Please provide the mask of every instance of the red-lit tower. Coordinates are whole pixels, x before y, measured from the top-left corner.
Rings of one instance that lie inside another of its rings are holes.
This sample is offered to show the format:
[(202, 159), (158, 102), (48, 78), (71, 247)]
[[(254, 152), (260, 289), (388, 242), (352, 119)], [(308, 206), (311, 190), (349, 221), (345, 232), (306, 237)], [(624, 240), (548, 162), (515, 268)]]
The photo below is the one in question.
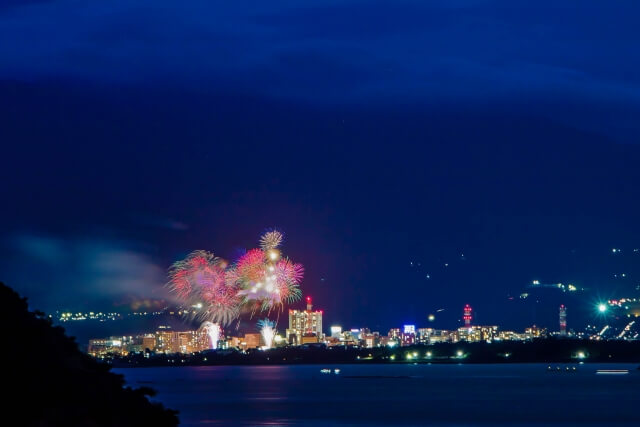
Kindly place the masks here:
[(305, 332), (308, 333), (312, 333), (312, 300), (310, 296), (307, 296), (306, 301), (307, 303), (305, 317)]
[(559, 308), (559, 317), (560, 335), (562, 336), (566, 336), (566, 328), (567, 324), (566, 319), (566, 308), (562, 303)]
[(471, 326), (472, 316), (472, 309), (470, 305), (466, 304), (464, 308), (464, 313), (463, 317), (465, 324), (466, 328), (467, 327)]

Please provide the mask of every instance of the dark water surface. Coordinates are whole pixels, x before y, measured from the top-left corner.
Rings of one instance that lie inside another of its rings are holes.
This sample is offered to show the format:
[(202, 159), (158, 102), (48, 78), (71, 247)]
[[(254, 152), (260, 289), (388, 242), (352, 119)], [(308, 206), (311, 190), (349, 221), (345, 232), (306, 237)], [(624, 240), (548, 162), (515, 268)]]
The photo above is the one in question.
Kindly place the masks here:
[[(326, 368), (340, 369), (340, 374), (322, 374), (318, 365), (292, 366), (235, 366), (117, 369), (113, 371), (123, 374), (131, 386), (150, 386), (158, 391), (156, 398), (170, 408), (179, 410), (182, 425), (247, 426), (404, 425), (472, 426), (511, 425), (533, 426), (552, 425), (633, 425), (640, 426), (640, 373), (635, 365), (561, 365), (562, 371), (547, 372), (548, 365), (529, 364), (495, 365), (333, 365)], [(596, 369), (630, 369), (627, 375), (596, 375)], [(565, 366), (575, 366), (576, 370), (566, 371)]]

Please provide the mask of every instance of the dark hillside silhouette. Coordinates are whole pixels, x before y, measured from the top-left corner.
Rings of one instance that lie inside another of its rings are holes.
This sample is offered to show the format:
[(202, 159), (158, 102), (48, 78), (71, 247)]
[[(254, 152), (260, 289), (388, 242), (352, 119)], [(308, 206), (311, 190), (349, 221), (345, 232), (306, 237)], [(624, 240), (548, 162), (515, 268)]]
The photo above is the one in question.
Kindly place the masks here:
[(177, 412), (163, 408), (162, 404), (150, 402), (147, 398), (155, 392), (148, 388), (133, 389), (125, 386), (123, 377), (110, 372), (110, 368), (97, 362), (79, 350), (75, 340), (65, 335), (64, 328), (53, 326), (43, 313), (29, 311), (27, 301), (6, 285), (0, 283), (0, 327), (2, 338), (3, 376), (2, 387), (7, 410), (3, 412), (3, 418), (13, 425), (46, 426), (139, 426), (143, 425), (174, 426), (178, 424)]

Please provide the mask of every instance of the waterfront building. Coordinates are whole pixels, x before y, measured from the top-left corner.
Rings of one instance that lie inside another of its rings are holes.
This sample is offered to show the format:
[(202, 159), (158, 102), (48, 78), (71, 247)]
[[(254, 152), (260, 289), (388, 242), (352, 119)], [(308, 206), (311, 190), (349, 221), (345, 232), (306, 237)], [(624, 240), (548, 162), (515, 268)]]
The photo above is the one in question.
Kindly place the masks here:
[(262, 343), (262, 338), (260, 333), (249, 333), (244, 335), (244, 339), (240, 343), (240, 347), (244, 350), (257, 348), (261, 347)]
[(448, 342), (452, 341), (455, 337), (455, 333), (447, 330), (443, 330), (433, 329), (429, 336), (429, 344), (432, 344), (442, 342)]
[(380, 340), (380, 338), (379, 333), (375, 332), (373, 333), (369, 333), (362, 335), (362, 338), (363, 346), (367, 348), (371, 348), (379, 346)]
[(429, 342), (429, 337), (431, 333), (434, 330), (431, 328), (419, 328), (417, 331), (417, 341), (422, 344), (428, 344)]
[(303, 343), (303, 336), (316, 335), (316, 342), (320, 342), (324, 337), (322, 331), (322, 311), (313, 311), (311, 297), (307, 297), (307, 307), (305, 311), (289, 309), (289, 327), (286, 331), (286, 338), (289, 343), (298, 345)]

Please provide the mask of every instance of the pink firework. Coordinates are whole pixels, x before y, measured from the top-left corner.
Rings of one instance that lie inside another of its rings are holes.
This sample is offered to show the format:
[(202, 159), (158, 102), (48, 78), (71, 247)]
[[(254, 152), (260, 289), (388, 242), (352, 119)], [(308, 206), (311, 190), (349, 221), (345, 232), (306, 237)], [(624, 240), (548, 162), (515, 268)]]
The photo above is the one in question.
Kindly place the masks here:
[(200, 305), (204, 307), (197, 315), (215, 322), (228, 323), (236, 317), (239, 310), (238, 306), (240, 302), (237, 296), (237, 289), (233, 286), (227, 286), (225, 264), (211, 253), (206, 251), (193, 251), (185, 260), (174, 263), (169, 272), (169, 281), (168, 285), (185, 304), (192, 305)]
[(275, 266), (275, 271), (278, 279), (297, 284), (301, 282), (304, 275), (304, 267), (298, 263), (294, 263), (286, 258), (277, 262)]
[(259, 249), (251, 249), (242, 256), (238, 261), (236, 267), (237, 273), (242, 280), (255, 282), (263, 279), (265, 272), (265, 253)]
[(275, 264), (273, 273), (277, 289), (274, 303), (281, 305), (299, 300), (301, 295), (299, 284), (302, 280), (304, 272), (304, 268), (301, 264), (295, 263), (286, 258), (279, 261)]

